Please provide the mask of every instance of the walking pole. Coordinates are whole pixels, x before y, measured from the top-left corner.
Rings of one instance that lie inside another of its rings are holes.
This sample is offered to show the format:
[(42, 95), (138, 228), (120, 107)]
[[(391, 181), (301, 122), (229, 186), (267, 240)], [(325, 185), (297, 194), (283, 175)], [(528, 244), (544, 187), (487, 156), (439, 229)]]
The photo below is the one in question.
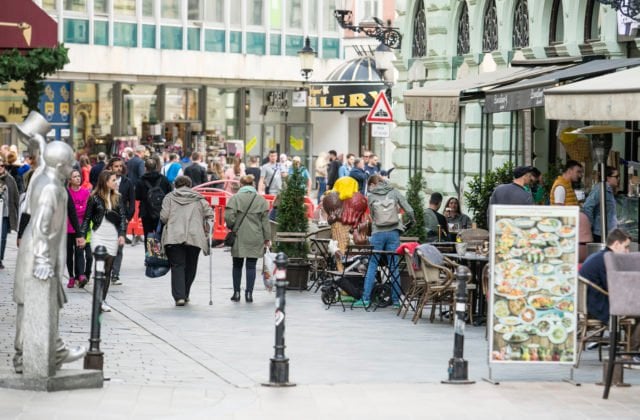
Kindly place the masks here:
[(212, 305), (212, 258), (213, 248), (211, 245), (212, 240), (213, 236), (214, 224), (214, 220), (212, 220), (211, 223), (210, 234), (208, 239), (210, 247), (209, 264), (209, 296), (210, 298), (209, 305)]

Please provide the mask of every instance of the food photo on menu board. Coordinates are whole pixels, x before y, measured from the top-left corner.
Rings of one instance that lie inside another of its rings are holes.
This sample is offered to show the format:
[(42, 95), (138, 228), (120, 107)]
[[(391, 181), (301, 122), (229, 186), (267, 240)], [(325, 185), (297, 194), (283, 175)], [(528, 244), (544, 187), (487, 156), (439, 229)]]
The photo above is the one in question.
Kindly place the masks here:
[(490, 362), (539, 362), (574, 363), (576, 344), (577, 268), (578, 248), (578, 207), (538, 206), (494, 206), (491, 234), (491, 253), (490, 334)]

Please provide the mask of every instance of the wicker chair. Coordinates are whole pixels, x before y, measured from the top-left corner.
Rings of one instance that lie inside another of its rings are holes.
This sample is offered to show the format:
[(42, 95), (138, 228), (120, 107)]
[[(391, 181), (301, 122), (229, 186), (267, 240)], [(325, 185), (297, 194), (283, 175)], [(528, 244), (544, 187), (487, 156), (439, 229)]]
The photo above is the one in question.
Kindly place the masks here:
[(405, 290), (404, 297), (401, 301), (401, 305), (396, 315), (402, 315), (403, 320), (405, 318), (409, 310), (414, 308), (411, 304), (417, 305), (420, 298), (426, 290), (427, 286), (422, 270), (415, 270), (413, 264), (413, 256), (405, 249), (404, 257), (407, 271), (410, 281), (407, 289)]
[(440, 317), (442, 321), (442, 306), (446, 305), (450, 307), (453, 305), (454, 290), (454, 283), (453, 285), (454, 276), (451, 270), (447, 267), (434, 264), (424, 257), (418, 249), (416, 252), (420, 259), (421, 263), (421, 270), (426, 281), (427, 285), (419, 301), (412, 322), (417, 323), (422, 316), (423, 309), (427, 305), (431, 305), (430, 323), (434, 321), (436, 307), (440, 305)]

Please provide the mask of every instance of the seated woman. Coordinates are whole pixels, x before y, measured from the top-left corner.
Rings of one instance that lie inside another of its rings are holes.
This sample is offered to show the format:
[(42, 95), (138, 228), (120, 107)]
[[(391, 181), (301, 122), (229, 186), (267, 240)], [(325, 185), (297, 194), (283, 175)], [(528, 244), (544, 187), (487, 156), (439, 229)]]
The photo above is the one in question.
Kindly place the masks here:
[(460, 212), (460, 206), (459, 201), (456, 197), (452, 197), (446, 202), (444, 216), (445, 216), (449, 225), (449, 229), (451, 237), (450, 240), (456, 241), (454, 240), (458, 232), (464, 229), (468, 229), (472, 227), (472, 221), (470, 217)]

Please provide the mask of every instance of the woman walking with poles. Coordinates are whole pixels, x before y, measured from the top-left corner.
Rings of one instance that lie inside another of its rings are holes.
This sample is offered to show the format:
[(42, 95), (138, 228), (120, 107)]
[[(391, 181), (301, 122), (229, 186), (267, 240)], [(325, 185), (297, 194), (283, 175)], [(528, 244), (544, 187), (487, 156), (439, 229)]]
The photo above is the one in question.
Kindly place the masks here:
[(162, 237), (162, 243), (171, 267), (171, 279), (172, 293), (176, 306), (183, 306), (189, 301), (190, 291), (197, 271), (198, 259), (201, 249), (205, 255), (209, 255), (210, 248), (209, 228), (206, 221), (213, 223), (214, 214), (212, 209), (202, 195), (191, 189), (192, 181), (188, 176), (178, 176), (175, 180), (175, 190), (165, 196), (160, 214), (160, 222), (165, 225)]
[(234, 292), (230, 300), (236, 302), (240, 301), (242, 270), (246, 258), (246, 277), (245, 300), (249, 303), (253, 302), (252, 294), (255, 282), (257, 259), (263, 256), (265, 246), (270, 244), (270, 228), (268, 214), (269, 207), (267, 201), (258, 194), (254, 186), (254, 178), (251, 174), (240, 178), (241, 189), (228, 201), (225, 211), (225, 221), (228, 228), (235, 233), (235, 240), (231, 248), (231, 254), (233, 258), (233, 282)]
[(116, 182), (116, 174), (110, 171), (104, 170), (99, 175), (96, 187), (92, 192), (87, 203), (87, 207), (83, 222), (80, 229), (81, 237), (86, 237), (87, 232), (91, 229), (91, 246), (94, 254), (98, 246), (104, 246), (108, 252), (105, 261), (105, 279), (102, 300), (102, 312), (110, 312), (111, 308), (105, 302), (111, 280), (111, 274), (114, 260), (117, 254), (118, 246), (124, 245), (127, 226), (127, 220)]

